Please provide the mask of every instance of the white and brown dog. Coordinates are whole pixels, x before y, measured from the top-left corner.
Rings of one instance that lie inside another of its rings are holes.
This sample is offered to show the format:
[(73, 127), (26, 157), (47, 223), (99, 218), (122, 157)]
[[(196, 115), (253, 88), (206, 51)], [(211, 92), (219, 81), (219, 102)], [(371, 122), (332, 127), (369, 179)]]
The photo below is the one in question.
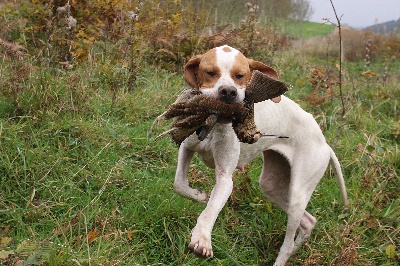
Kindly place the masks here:
[[(206, 207), (199, 217), (192, 231), (189, 247), (196, 255), (203, 257), (212, 257), (211, 232), (218, 215), (232, 192), (233, 185), (232, 174), (236, 168), (242, 168), (250, 161), (259, 155), (263, 155), (263, 168), (260, 178), (260, 184), (262, 191), (269, 200), (288, 214), (287, 229), (283, 244), (274, 265), (284, 265), (290, 257), (310, 234), (316, 223), (316, 218), (305, 210), (313, 191), (323, 175), (329, 163), (333, 165), (344, 205), (348, 205), (346, 190), (339, 162), (333, 151), (326, 141), (318, 125), (312, 116), (287, 97), (283, 96), (255, 104), (255, 122), (260, 131), (269, 134), (288, 136), (288, 138), (262, 138), (254, 144), (247, 144), (239, 142), (230, 123), (225, 121), (216, 124), (206, 139), (200, 141), (195, 133), (189, 137), (180, 145), (177, 169), (173, 188), (182, 196), (200, 202), (208, 203)], [(253, 70), (258, 70), (278, 80), (278, 75), (275, 70), (259, 62), (247, 58), (237, 50), (228, 46), (223, 46), (212, 49), (204, 54), (193, 57), (185, 66), (184, 77), (189, 84), (203, 93), (227, 103), (241, 102), (244, 98), (246, 85), (249, 81)], [(195, 151), (207, 166), (215, 169), (216, 183), (209, 197), (205, 192), (190, 187), (187, 177), (189, 165)], [(295, 239), (297, 229), (298, 233)]]

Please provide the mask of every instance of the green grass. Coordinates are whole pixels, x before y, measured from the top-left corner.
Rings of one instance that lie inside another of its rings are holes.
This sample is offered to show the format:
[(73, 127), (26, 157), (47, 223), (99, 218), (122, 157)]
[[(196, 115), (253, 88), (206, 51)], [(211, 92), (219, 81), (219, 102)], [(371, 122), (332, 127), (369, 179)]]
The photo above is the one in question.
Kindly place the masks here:
[(287, 32), (290, 38), (297, 39), (307, 39), (318, 36), (324, 36), (329, 34), (332, 33), (335, 28), (335, 26), (330, 24), (319, 23), (306, 21), (302, 22), (296, 21), (286, 20), (284, 24)]
[[(258, 188), (257, 180), (261, 170), (261, 160), (254, 160), (245, 176), (236, 173), (234, 192), (217, 220), (213, 233), (214, 258), (206, 260), (198, 259), (187, 251), (190, 232), (204, 206), (179, 197), (172, 188), (177, 160), (177, 147), (165, 138), (153, 144), (145, 136), (154, 118), (168, 106), (185, 86), (181, 73), (174, 73), (143, 65), (133, 86), (127, 86), (128, 73), (125, 68), (106, 61), (80, 65), (71, 70), (44, 67), (34, 70), (24, 78), (11, 83), (5, 81), (18, 69), (15, 61), (0, 65), (0, 73), (3, 79), (0, 103), (0, 234), (2, 241), (0, 250), (16, 254), (6, 260), (0, 256), (0, 262), (10, 266), (17, 258), (44, 265), (272, 265), (282, 243), (286, 225), (286, 215), (267, 202)], [(337, 96), (317, 106), (310, 105), (306, 98), (312, 89), (307, 81), (310, 68), (327, 64), (322, 60), (290, 52), (276, 58), (274, 64), (281, 74), (281, 79), (296, 86), (288, 94), (316, 117), (329, 143), (336, 143), (334, 148), (342, 164), (351, 203), (350, 211), (344, 215), (335, 178), (329, 169), (317, 188), (308, 207), (309, 211), (317, 217), (318, 223), (308, 243), (290, 259), (289, 265), (395, 265), (399, 263), (400, 216), (399, 93), (398, 85), (400, 77), (398, 62), (393, 63), (391, 81), (387, 84), (360, 76), (362, 64), (346, 64), (346, 79), (343, 86), (346, 108), (346, 119), (340, 119), (340, 102)], [(191, 164), (190, 179), (192, 184), (210, 191), (213, 183), (213, 173), (196, 158)], [(384, 64), (374, 63), (376, 73), (383, 72)], [(169, 123), (161, 123), (156, 132), (167, 128)], [(115, 88), (116, 81), (121, 81), (121, 86)], [(245, 186), (247, 177), (252, 183)], [(113, 103), (113, 89), (117, 91)]]

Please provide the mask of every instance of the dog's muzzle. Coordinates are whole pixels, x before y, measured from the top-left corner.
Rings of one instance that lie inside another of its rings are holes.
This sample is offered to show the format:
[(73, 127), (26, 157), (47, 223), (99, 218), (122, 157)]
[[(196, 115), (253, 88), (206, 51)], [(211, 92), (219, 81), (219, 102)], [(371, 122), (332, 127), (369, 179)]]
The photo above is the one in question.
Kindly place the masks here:
[(220, 101), (226, 103), (234, 103), (236, 100), (238, 96), (238, 93), (236, 87), (223, 85), (218, 88), (218, 96)]

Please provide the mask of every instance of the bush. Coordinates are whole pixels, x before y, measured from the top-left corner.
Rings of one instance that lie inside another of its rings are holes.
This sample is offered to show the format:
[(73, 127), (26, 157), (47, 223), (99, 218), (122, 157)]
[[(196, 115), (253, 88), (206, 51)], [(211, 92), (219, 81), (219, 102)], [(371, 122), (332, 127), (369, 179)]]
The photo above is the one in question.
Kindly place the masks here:
[(192, 56), (210, 48), (223, 44), (229, 44), (235, 46), (251, 57), (270, 58), (275, 51), (286, 44), (286, 38), (273, 26), (259, 26), (259, 10), (257, 5), (246, 4), (248, 12), (238, 27), (234, 27), (230, 24), (219, 26), (210, 21), (210, 5), (201, 4), (192, 2), (186, 3), (182, 1), (153, 1), (139, 2), (110, 0), (106, 1), (99, 0), (87, 1), (47, 0), (49, 1), (24, 1), (19, 5), (11, 3), (6, 5), (1, 12), (6, 22), (19, 21), (14, 25), (3, 30), (0, 34), (5, 39), (22, 44), (28, 49), (30, 54), (36, 55), (39, 62), (54, 66), (61, 62), (78, 63), (85, 59), (97, 60), (108, 57), (115, 61), (127, 61), (133, 70), (140, 59), (159, 64), (165, 68), (173, 68), (177, 65), (182, 65)]

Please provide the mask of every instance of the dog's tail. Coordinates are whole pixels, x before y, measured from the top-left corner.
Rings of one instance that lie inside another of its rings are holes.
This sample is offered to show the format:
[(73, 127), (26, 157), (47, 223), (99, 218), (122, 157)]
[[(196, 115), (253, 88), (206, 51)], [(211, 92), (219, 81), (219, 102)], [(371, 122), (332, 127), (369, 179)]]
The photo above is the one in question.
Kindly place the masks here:
[(349, 206), (349, 203), (347, 195), (345, 183), (342, 172), (340, 164), (333, 150), (331, 148), (330, 155), (330, 163), (333, 167), (338, 184), (340, 192), (343, 202), (345, 210), (346, 212)]

